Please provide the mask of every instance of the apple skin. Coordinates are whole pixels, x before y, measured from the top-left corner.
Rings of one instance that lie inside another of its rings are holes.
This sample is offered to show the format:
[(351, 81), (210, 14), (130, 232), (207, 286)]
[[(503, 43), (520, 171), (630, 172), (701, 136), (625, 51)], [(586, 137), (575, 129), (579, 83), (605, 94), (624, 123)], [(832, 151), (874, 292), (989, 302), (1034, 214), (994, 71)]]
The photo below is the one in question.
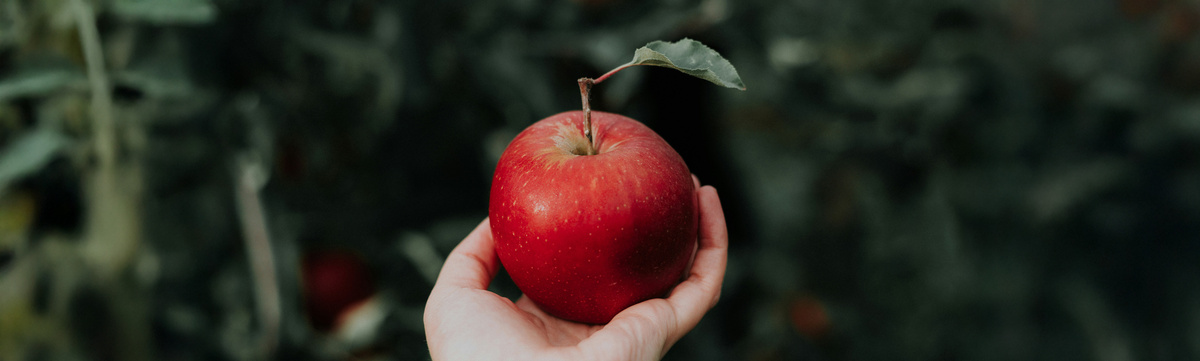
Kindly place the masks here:
[(507, 146), (497, 165), (490, 194), (489, 217), (499, 259), (517, 286), (544, 311), (563, 319), (590, 324), (605, 324), (623, 309), (648, 299), (665, 296), (681, 279), (694, 251), (697, 238), (698, 207), (691, 173), (681, 157), (662, 138), (640, 122), (620, 115), (593, 111), (591, 116), (598, 154), (582, 155), (588, 145), (583, 130), (583, 111), (555, 114), (528, 127)]

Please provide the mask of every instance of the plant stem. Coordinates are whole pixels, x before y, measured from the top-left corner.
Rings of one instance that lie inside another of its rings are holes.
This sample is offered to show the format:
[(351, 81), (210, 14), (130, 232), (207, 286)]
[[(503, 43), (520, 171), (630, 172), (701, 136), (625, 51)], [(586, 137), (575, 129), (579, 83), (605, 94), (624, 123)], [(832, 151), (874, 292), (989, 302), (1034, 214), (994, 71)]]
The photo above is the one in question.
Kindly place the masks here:
[(266, 176), (260, 162), (256, 157), (243, 155), (236, 160), (237, 164), (234, 171), (235, 183), (235, 195), (238, 214), (242, 224), (243, 239), (253, 278), (255, 295), (262, 329), (260, 336), (258, 353), (264, 358), (270, 358), (277, 347), (281, 318), (281, 306), (274, 252), (270, 244), (270, 236), (265, 213), (260, 195), (261, 188), (266, 183)]
[(608, 72), (597, 78), (593, 82), (593, 84), (597, 84), (603, 81), (612, 75), (622, 70), (632, 66), (639, 65), (635, 64), (629, 63), (611, 70)]
[(99, 161), (100, 167), (111, 167), (115, 164), (117, 143), (115, 126), (112, 114), (112, 103), (111, 90), (104, 62), (104, 58), (94, 12), (89, 4), (79, 0), (75, 0), (70, 3), (75, 7), (75, 15), (81, 44), (84, 55), (88, 79), (91, 91), (91, 99), (90, 106), (94, 123), (93, 128), (95, 147)]
[(595, 79), (584, 77), (577, 80), (580, 88), (584, 117), (584, 134), (588, 142), (588, 146), (586, 151), (586, 155), (594, 155), (598, 153), (596, 146), (591, 124), (590, 91), (592, 86), (601, 82), (619, 71), (638, 64), (628, 63), (612, 70)]
[(588, 141), (588, 145), (586, 155), (597, 155), (591, 123), (589, 97), (590, 99), (590, 90), (595, 81), (590, 78), (584, 77), (578, 79), (581, 95), (584, 117), (584, 134)]

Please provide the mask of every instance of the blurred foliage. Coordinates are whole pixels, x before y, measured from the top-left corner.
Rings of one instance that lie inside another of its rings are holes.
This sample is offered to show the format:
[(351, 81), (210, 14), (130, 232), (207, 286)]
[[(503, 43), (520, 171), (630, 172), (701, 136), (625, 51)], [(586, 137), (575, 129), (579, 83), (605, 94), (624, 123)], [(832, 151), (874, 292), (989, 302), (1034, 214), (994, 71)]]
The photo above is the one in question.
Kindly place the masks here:
[[(1084, 359), (1200, 359), (1200, 22), (1200, 4), (1192, 0), (780, 1), (679, 0), (469, 1), (301, 0), (0, 0), (0, 360), (427, 359), (420, 312), (443, 257), (486, 213), (491, 170), (505, 144), (538, 118), (580, 107), (575, 79), (613, 69), (649, 40), (698, 39), (735, 64), (749, 91), (728, 91), (668, 70), (633, 68), (594, 89), (592, 108), (625, 114), (646, 123), (674, 145), (701, 180), (720, 189), (732, 234), (730, 263), (721, 303), (666, 356), (677, 360), (897, 359), (901, 360)], [(311, 328), (302, 311), (300, 258), (323, 249), (350, 250), (367, 262), (380, 288), (358, 333), (330, 334)], [(508, 298), (519, 293), (503, 276), (493, 287)], [(115, 161), (104, 161), (97, 151), (113, 151)]]

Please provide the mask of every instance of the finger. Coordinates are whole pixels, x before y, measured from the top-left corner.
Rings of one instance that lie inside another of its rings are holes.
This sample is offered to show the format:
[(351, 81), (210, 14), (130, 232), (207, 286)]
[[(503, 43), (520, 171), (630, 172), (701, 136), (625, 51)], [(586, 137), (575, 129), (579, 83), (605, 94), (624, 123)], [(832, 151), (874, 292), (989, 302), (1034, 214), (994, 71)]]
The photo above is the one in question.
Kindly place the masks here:
[(673, 343), (698, 324), (703, 315), (716, 304), (719, 298), (727, 263), (728, 235), (722, 207), (716, 189), (706, 185), (699, 190), (700, 208), (700, 243), (688, 279), (676, 286), (666, 300), (677, 313), (678, 327), (668, 338), (668, 345)]
[(486, 289), (498, 271), (499, 261), (495, 251), (495, 246), (489, 220), (485, 218), (450, 254), (443, 265), (434, 288), (447, 287), (481, 289)]
[[(685, 279), (690, 275), (696, 253), (698, 249), (698, 242), (694, 243), (688, 259), (689, 260), (684, 273), (680, 277), (681, 281)], [(699, 208), (699, 200), (698, 196), (701, 188), (700, 182), (695, 174), (691, 174), (693, 182), (694, 188), (693, 196), (696, 207), (695, 213), (698, 220)]]
[(676, 322), (674, 312), (664, 299), (659, 298), (645, 301), (628, 308), (618, 314), (606, 325), (578, 344), (578, 349), (585, 355), (608, 355), (610, 359), (637, 360), (659, 360), (670, 346), (667, 342)]

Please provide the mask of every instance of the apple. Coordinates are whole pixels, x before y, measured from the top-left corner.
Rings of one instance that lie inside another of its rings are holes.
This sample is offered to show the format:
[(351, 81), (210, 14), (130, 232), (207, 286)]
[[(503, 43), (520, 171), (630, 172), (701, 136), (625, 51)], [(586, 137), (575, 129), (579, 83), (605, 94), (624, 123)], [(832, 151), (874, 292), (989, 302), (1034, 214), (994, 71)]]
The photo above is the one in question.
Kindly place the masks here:
[(352, 252), (337, 250), (306, 251), (301, 265), (305, 311), (312, 326), (318, 331), (327, 332), (339, 330), (351, 314), (366, 305), (376, 292), (375, 285), (370, 271), (360, 257)]
[(502, 154), (494, 174), (490, 196), (489, 215), (497, 254), (502, 264), (521, 291), (545, 312), (570, 321), (604, 325), (625, 308), (651, 298), (665, 296), (682, 278), (695, 249), (697, 237), (698, 207), (691, 173), (682, 158), (661, 137), (641, 123), (625, 116), (588, 110), (585, 93), (585, 110), (555, 114), (530, 126), (513, 139)]
[(623, 69), (643, 65), (672, 68), (722, 86), (746, 90), (734, 67), (714, 50), (687, 38), (674, 42), (654, 41), (635, 51), (633, 60), (594, 79), (586, 77), (577, 79), (583, 110), (553, 115), (526, 128), (504, 150), (495, 171), (489, 202), (489, 218), (497, 255), (513, 280), (526, 296), (547, 313), (571, 321), (595, 324), (607, 323), (623, 309), (651, 298), (663, 296), (681, 280), (697, 244), (698, 207), (692, 175), (681, 157), (662, 138), (641, 123), (617, 114), (590, 111), (590, 89)]

